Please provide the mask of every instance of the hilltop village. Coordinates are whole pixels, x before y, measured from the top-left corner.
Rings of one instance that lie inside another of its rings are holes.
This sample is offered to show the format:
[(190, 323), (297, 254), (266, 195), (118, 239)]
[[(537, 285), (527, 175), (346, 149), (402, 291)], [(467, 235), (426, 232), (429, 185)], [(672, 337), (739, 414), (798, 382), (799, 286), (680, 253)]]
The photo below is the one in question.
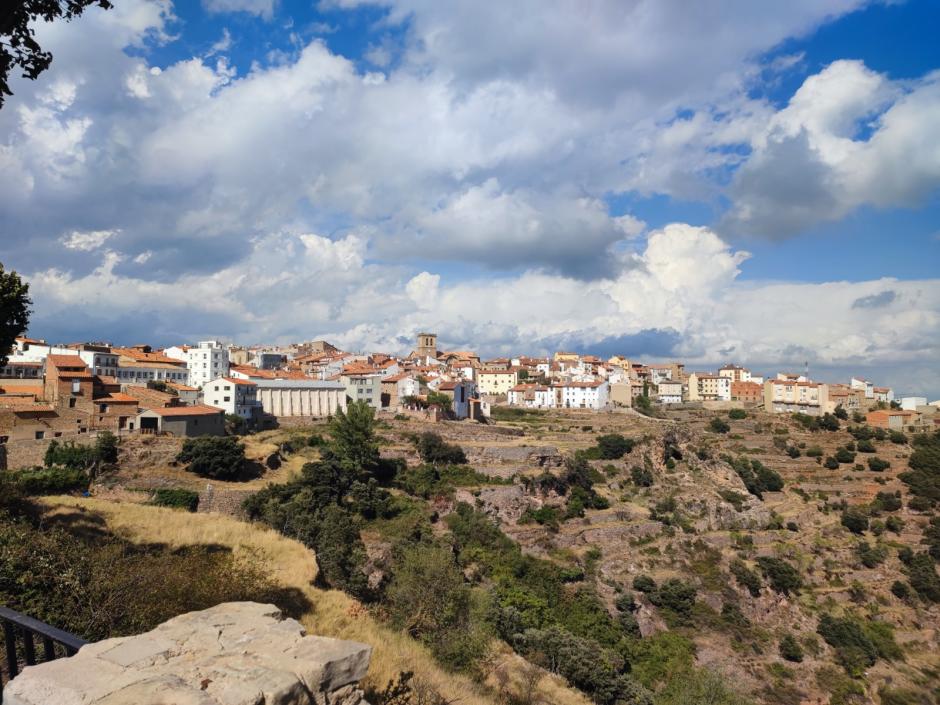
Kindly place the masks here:
[(403, 357), (380, 353), (357, 354), (342, 351), (322, 340), (280, 347), (242, 347), (211, 341), (156, 349), (148, 345), (120, 347), (102, 343), (50, 344), (43, 340), (20, 337), (0, 374), (0, 441), (5, 443), (76, 436), (101, 430), (119, 433), (169, 433), (181, 436), (222, 435), (226, 417), (238, 419), (245, 429), (266, 429), (287, 418), (326, 418), (352, 401), (364, 401), (377, 411), (431, 418), (487, 420), (494, 406), (603, 411), (634, 408), (642, 412), (658, 407), (718, 409), (760, 407), (771, 413), (795, 412), (816, 416), (837, 413), (855, 414), (872, 426), (898, 430), (927, 430), (939, 424), (938, 403), (919, 396), (896, 399), (892, 390), (857, 376), (840, 383), (815, 381), (802, 374), (780, 373), (768, 378), (733, 363), (711, 372), (687, 371), (681, 362), (641, 363), (618, 355), (605, 360), (596, 356), (560, 351), (547, 358), (521, 357), (483, 359), (472, 351), (439, 351), (435, 333), (419, 333), (414, 351)]

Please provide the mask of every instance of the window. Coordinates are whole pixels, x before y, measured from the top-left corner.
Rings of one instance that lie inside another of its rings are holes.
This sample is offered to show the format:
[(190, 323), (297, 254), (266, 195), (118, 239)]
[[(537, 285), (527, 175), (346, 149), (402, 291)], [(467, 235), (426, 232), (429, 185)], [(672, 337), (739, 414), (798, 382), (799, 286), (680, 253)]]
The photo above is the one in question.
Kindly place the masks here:
[(230, 397), (229, 396), (226, 396), (222, 398), (224, 402), (228, 402), (230, 401)]
[(35, 439), (40, 440), (44, 438), (45, 432), (43, 431), (36, 431), (35, 434)]
[(68, 403), (69, 408), (75, 408), (76, 404), (76, 400), (74, 397), (70, 397), (69, 400), (69, 405)]

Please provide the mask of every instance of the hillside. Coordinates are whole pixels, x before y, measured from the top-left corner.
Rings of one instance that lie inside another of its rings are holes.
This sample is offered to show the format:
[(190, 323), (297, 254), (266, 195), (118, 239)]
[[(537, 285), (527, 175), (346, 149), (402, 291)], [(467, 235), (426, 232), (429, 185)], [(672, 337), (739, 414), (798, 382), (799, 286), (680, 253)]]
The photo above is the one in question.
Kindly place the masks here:
[[(208, 483), (174, 461), (180, 441), (137, 439), (122, 444), (119, 467), (93, 487), (100, 499), (55, 499), (54, 512), (81, 508), (104, 517), (110, 528), (136, 541), (177, 545), (214, 544), (262, 552), (276, 581), (304, 592), (313, 606), (303, 621), (320, 633), (367, 641), (378, 646), (369, 685), (379, 690), (402, 671), (412, 671), (446, 702), (613, 702), (816, 703), (932, 703), (938, 698), (940, 608), (913, 575), (930, 528), (931, 509), (912, 498), (900, 479), (913, 449), (906, 439), (879, 437), (845, 420), (836, 431), (812, 430), (798, 419), (749, 412), (745, 419), (705, 411), (673, 413), (664, 418), (581, 412), (510, 412), (493, 424), (440, 423), (384, 418), (374, 428), (382, 466), (398, 469), (378, 486), (356, 483), (340, 491), (331, 473), (330, 431), (323, 423), (244, 438), (254, 474), (243, 482), (210, 481), (215, 489), (246, 496), (274, 483), (254, 500), (252, 515), (310, 546), (321, 547), (319, 581), (357, 595), (312, 586), (316, 573), (309, 547), (258, 525), (215, 514), (196, 514), (143, 506), (155, 488), (183, 487), (199, 491)], [(325, 490), (343, 510), (315, 508)], [(412, 603), (434, 606), (432, 618), (411, 608)], [(555, 675), (532, 671), (520, 655)], [(449, 443), (465, 456), (454, 464)]]

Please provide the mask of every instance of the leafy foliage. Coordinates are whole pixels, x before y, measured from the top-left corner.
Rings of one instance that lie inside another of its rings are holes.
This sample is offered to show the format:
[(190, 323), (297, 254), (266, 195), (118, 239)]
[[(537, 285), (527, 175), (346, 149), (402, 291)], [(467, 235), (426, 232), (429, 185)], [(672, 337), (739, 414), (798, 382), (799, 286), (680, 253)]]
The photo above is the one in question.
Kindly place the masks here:
[(734, 408), (728, 411), (729, 418), (736, 420), (741, 420), (747, 418), (747, 413), (744, 409), (738, 408)]
[(856, 508), (847, 508), (842, 512), (841, 519), (841, 524), (850, 531), (855, 534), (862, 534), (868, 529), (869, 523), (869, 519), (866, 513), (860, 509)]
[(440, 435), (432, 432), (424, 432), (417, 437), (416, 444), (419, 455), (425, 463), (434, 464), (444, 464), (461, 465), (466, 463), (467, 459), (463, 451), (459, 446), (444, 442)]
[(772, 589), (779, 593), (786, 594), (799, 591), (802, 586), (802, 579), (797, 569), (790, 563), (780, 558), (765, 556), (756, 558), (757, 564)]
[(631, 452), (634, 446), (634, 441), (625, 437), (620, 434), (615, 433), (598, 436), (597, 440), (597, 445), (601, 459), (618, 459)]
[(40, 529), (25, 520), (0, 519), (0, 603), (88, 639), (94, 640), (146, 631), (180, 613), (206, 608), (222, 602), (244, 600), (273, 603), (296, 615), (299, 597), (274, 586), (264, 565), (254, 558), (235, 558), (230, 552), (211, 547), (195, 546), (172, 550), (164, 547), (135, 545), (97, 529), (87, 539), (74, 535), (56, 525), (47, 525)]
[(764, 492), (773, 492), (781, 490), (784, 485), (782, 477), (774, 470), (763, 465), (759, 460), (746, 458), (742, 456), (734, 459), (724, 456), (726, 461), (730, 463), (744, 484), (749, 493), (761, 499)]
[[(5, 96), (12, 95), (8, 82), (10, 71), (17, 65), (23, 70), (23, 76), (30, 79), (35, 79), (50, 66), (53, 57), (51, 53), (43, 50), (34, 37), (34, 28), (40, 18), (46, 22), (62, 18), (70, 20), (81, 15), (86, 8), (93, 5), (108, 9), (113, 5), (107, 0), (22, 0), (10, 4), (5, 10), (3, 22), (0, 26), (0, 96), (0, 106), (2, 108)], [(0, 340), (0, 352), (3, 348), (3, 344)]]
[(246, 465), (246, 459), (243, 445), (234, 438), (226, 436), (221, 437), (206, 436), (185, 439), (176, 460), (188, 465), (187, 470), (201, 476), (221, 480), (232, 480), (241, 477)]
[(915, 590), (920, 597), (926, 601), (936, 603), (940, 602), (940, 576), (938, 576), (933, 558), (927, 553), (918, 553), (913, 556), (908, 563), (907, 567), (910, 586)]
[(58, 466), (23, 470), (13, 474), (14, 485), (23, 493), (27, 495), (41, 495), (54, 494), (87, 489), (90, 481), (89, 477), (83, 469)]
[(736, 558), (730, 563), (730, 569), (737, 582), (748, 590), (752, 597), (759, 597), (762, 584), (760, 577), (741, 560)]
[(168, 507), (181, 508), (194, 513), (198, 507), (199, 497), (198, 493), (193, 491), (179, 488), (160, 488), (155, 491), (154, 496), (151, 500), (151, 504)]
[[(6, 272), (0, 262), (0, 366), (5, 366), (16, 339), (26, 331), (30, 313), (29, 285), (14, 271)], [(3, 104), (4, 94), (10, 95), (6, 80), (12, 58), (5, 42), (0, 41), (0, 108)], [(9, 9), (11, 30), (9, 36), (23, 35), (32, 42), (31, 31), (26, 25), (27, 17), (20, 16), (25, 8), (15, 7)], [(7, 23), (6, 17), (0, 31), (0, 39), (9, 34), (6, 29)]]
[(779, 653), (785, 660), (798, 663), (802, 662), (804, 654), (803, 649), (791, 633), (787, 633), (781, 639), (779, 643)]
[(713, 417), (708, 425), (709, 430), (715, 433), (722, 434), (727, 434), (730, 430), (730, 425), (722, 419), (718, 417)]
[(925, 434), (914, 438), (913, 445), (914, 449), (908, 459), (909, 471), (900, 474), (901, 480), (907, 484), (911, 493), (928, 501), (933, 505), (940, 503), (940, 430), (931, 434)]

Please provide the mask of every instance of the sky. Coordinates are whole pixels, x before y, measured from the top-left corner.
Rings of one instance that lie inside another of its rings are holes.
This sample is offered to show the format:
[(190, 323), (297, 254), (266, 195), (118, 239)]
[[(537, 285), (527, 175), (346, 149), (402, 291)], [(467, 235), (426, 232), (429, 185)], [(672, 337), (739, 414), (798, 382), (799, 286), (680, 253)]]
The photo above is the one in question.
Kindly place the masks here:
[(474, 349), (485, 356), (547, 353), (563, 348), (649, 360), (682, 359), (693, 370), (735, 361), (763, 374), (809, 367), (811, 376), (829, 382), (862, 375), (901, 393), (940, 397), (940, 50), (936, 38), (940, 7), (934, 0), (883, 1), (619, 0), (486, 2), (478, 0), (115, 0), (113, 11), (90, 10), (76, 21), (36, 25), (36, 38), (55, 58), (37, 82), (18, 78), (0, 114), (0, 262), (29, 279), (34, 305), (30, 334), (55, 341), (102, 340), (163, 345), (214, 338), (245, 343), (278, 343), (325, 338), (346, 349), (409, 352), (419, 330), (437, 331), (442, 348)]

